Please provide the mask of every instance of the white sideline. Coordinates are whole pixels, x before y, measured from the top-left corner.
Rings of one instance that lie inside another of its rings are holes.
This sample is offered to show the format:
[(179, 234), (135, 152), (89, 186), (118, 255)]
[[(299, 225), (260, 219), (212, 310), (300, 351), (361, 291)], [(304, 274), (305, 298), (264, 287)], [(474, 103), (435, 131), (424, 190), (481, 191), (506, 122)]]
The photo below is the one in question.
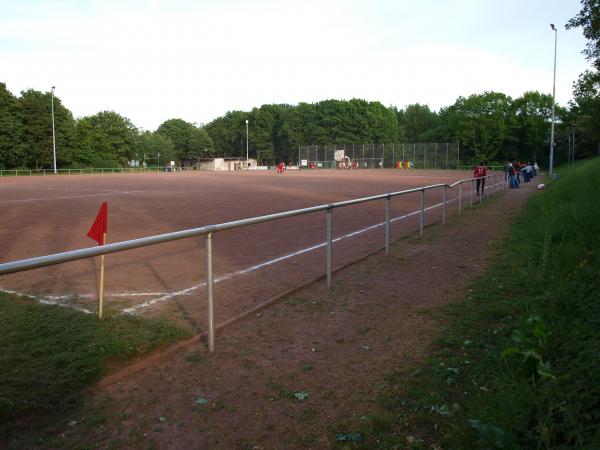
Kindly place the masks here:
[(137, 191), (116, 191), (94, 194), (77, 195), (69, 196), (62, 196), (43, 198), (34, 198), (14, 200), (0, 200), (0, 203), (4, 204), (8, 203), (12, 203), (31, 202), (38, 201), (57, 200), (79, 198), (97, 197), (99, 196), (131, 194), (138, 193), (146, 193), (150, 191), (143, 191), (139, 190)]
[(71, 295), (56, 296), (38, 297), (31, 294), (22, 293), (12, 290), (0, 289), (0, 292), (31, 298), (41, 304), (54, 305), (62, 307), (74, 309), (81, 312), (88, 314), (92, 314), (92, 311), (85, 308), (73, 305), (68, 305), (60, 302), (60, 300), (70, 299), (78, 297), (93, 297), (90, 295), (83, 295), (79, 296)]
[[(307, 248), (275, 258), (241, 270), (229, 273), (213, 279), (213, 283), (218, 283), (232, 278), (241, 275), (253, 272), (259, 269), (290, 258), (321, 248), (327, 246), (326, 241)], [(123, 309), (122, 312), (128, 314), (134, 314), (139, 311), (160, 302), (182, 295), (187, 295), (192, 291), (200, 288), (206, 286), (206, 281), (179, 291), (173, 292), (151, 300)], [(381, 226), (385, 225), (385, 221), (336, 238), (331, 241), (334, 243), (366, 232)], [(391, 219), (390, 222), (401, 220), (420, 213), (420, 210)], [(424, 209), (425, 211), (442, 206), (443, 202), (430, 206)], [(454, 203), (455, 199), (447, 200), (447, 204)]]
[[(179, 296), (188, 295), (193, 291), (207, 285), (203, 282), (179, 291), (165, 293), (159, 292), (106, 293), (105, 297), (135, 297), (152, 296), (159, 295), (160, 297), (146, 301), (136, 305), (124, 309), (120, 312), (128, 314), (134, 314), (141, 310), (160, 302)], [(228, 280), (237, 276), (246, 274), (276, 263), (327, 246), (326, 241), (307, 248), (272, 259), (249, 267), (214, 278), (212, 282), (216, 283)], [(60, 300), (71, 299), (79, 297), (86, 298), (94, 298), (95, 296), (87, 294), (38, 297), (31, 294), (26, 294), (11, 290), (7, 290), (0, 288), (0, 292), (23, 296), (33, 299), (43, 304), (55, 305), (63, 307), (70, 308), (89, 314), (94, 312), (82, 307), (60, 303)], [(385, 225), (385, 222), (381, 222), (336, 238), (331, 241), (334, 243), (355, 236)], [(390, 219), (390, 222), (394, 222), (419, 214), (420, 210)], [(442, 206), (443, 202), (424, 208), (424, 212)], [(56, 197), (59, 198), (70, 198), (106, 195), (106, 194), (94, 194), (70, 197)], [(121, 192), (113, 192), (116, 194), (123, 193), (127, 194), (148, 191), (125, 191)], [(457, 198), (447, 200), (447, 205), (457, 201)], [(500, 185), (503, 183), (497, 183), (487, 188)], [(466, 193), (462, 198), (469, 197)]]

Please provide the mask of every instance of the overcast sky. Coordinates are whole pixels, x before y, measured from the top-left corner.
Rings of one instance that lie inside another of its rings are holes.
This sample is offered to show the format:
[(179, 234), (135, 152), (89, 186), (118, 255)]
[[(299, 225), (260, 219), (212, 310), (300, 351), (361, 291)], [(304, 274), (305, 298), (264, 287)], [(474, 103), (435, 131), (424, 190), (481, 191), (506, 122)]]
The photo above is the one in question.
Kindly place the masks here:
[(554, 38), (549, 23), (558, 25), (557, 101), (564, 106), (571, 99), (572, 83), (588, 66), (581, 52), (586, 42), (580, 29), (565, 31), (564, 24), (580, 10), (579, 0), (254, 0), (60, 1), (0, 0), (0, 79), (14, 95), (29, 88), (47, 92), (55, 84), (56, 94), (77, 118), (111, 109), (130, 119), (137, 127), (152, 130), (169, 118), (179, 118), (202, 125), (231, 110), (247, 110), (269, 103), (315, 102), (320, 100), (362, 98), (401, 108), (416, 101), (436, 109), (453, 104), (457, 97), (493, 90), (517, 97), (529, 89), (552, 93)]

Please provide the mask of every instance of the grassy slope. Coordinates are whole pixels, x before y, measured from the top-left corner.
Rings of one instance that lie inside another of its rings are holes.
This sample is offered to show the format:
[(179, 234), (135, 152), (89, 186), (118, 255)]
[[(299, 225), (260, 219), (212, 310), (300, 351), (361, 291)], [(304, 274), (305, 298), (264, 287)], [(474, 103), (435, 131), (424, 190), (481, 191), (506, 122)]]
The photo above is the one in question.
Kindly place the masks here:
[(50, 411), (58, 412), (78, 403), (83, 389), (96, 381), (116, 365), (121, 365), (132, 358), (165, 344), (185, 337), (187, 333), (165, 322), (124, 315), (109, 317), (102, 321), (93, 316), (70, 309), (54, 306), (40, 305), (32, 300), (0, 294), (0, 425), (0, 436), (8, 434), (24, 417), (29, 422)]
[(406, 377), (393, 373), (389, 377), (392, 394), (382, 395), (370, 420), (362, 429), (361, 443), (351, 446), (389, 448), (428, 448), (439, 443), (445, 448), (563, 448), (567, 449), (600, 448), (600, 328), (600, 158), (561, 171), (561, 179), (550, 184), (546, 191), (535, 195), (503, 241), (497, 245), (498, 254), (486, 277), (476, 282), (465, 302), (444, 310), (448, 324), (434, 354), (425, 367), (416, 369), (407, 384)]

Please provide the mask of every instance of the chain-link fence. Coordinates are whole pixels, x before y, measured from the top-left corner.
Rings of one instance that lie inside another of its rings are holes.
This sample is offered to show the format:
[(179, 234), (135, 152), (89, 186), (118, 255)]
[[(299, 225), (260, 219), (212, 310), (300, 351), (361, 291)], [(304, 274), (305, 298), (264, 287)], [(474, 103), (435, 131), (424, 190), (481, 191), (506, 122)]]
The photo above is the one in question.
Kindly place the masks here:
[(460, 149), (458, 143), (408, 143), (392, 144), (340, 144), (300, 146), (298, 150), (298, 161), (301, 167), (312, 168), (393, 168), (426, 169), (456, 169), (460, 164)]

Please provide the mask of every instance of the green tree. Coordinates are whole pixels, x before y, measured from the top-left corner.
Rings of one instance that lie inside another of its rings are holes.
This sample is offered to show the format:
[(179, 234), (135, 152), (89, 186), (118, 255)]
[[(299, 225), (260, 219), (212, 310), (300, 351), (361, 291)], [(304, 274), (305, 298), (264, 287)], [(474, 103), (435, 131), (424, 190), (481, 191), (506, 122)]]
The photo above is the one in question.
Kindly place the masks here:
[(161, 124), (155, 132), (171, 139), (175, 147), (176, 159), (180, 161), (184, 159), (195, 159), (203, 156), (211, 152), (213, 148), (213, 142), (207, 131), (181, 119), (169, 119)]
[(578, 137), (577, 153), (578, 157), (592, 155), (596, 153), (600, 154), (600, 97), (598, 93), (600, 89), (600, 0), (581, 0), (582, 8), (578, 15), (571, 19), (567, 24), (567, 29), (581, 27), (584, 35), (588, 41), (583, 52), (586, 57), (594, 66), (595, 71), (587, 71), (580, 75), (578, 81), (574, 84), (573, 99), (571, 105), (572, 118), (571, 123), (577, 130)]
[(570, 131), (576, 130), (578, 138), (577, 153), (577, 157), (588, 157), (600, 152), (600, 72), (596, 71), (587, 71), (582, 74), (574, 85), (573, 100), (570, 105), (572, 116), (571, 121), (572, 127)]
[[(51, 168), (53, 164), (52, 119), (52, 98), (51, 93), (44, 93), (30, 89), (21, 93), (19, 100), (22, 120), (22, 141), (24, 149), (23, 165), (36, 169)], [(73, 158), (74, 130), (74, 120), (70, 111), (63, 106), (59, 98), (54, 96), (54, 108), (56, 143), (57, 165), (61, 166), (70, 164)]]
[(245, 156), (246, 152), (246, 129), (245, 120), (249, 118), (249, 114), (241, 111), (230, 111), (223, 116), (218, 118), (207, 124), (204, 128), (209, 135), (213, 142), (214, 148), (213, 154), (216, 156)]
[(429, 106), (416, 103), (409, 105), (403, 110), (398, 111), (398, 119), (399, 125), (404, 131), (407, 142), (430, 142), (434, 136), (439, 126), (439, 116), (435, 112), (430, 110)]
[(159, 161), (159, 153), (160, 155), (160, 161), (170, 161), (176, 159), (176, 152), (174, 143), (170, 138), (162, 134), (148, 131), (145, 131), (137, 137), (135, 149), (136, 153), (136, 160), (144, 162), (149, 166), (155, 166)]
[(448, 134), (446, 137), (448, 141), (459, 142), (461, 146), (461, 155), (465, 155), (465, 159), (493, 161), (498, 157), (503, 156), (503, 148), (510, 139), (514, 123), (514, 117), (512, 109), (512, 99), (505, 94), (494, 92), (487, 92), (479, 95), (472, 95), (466, 98), (461, 96), (452, 106), (440, 110), (440, 117)]
[(24, 164), (24, 149), (21, 143), (22, 125), (21, 111), (19, 107), (19, 101), (6, 87), (5, 83), (0, 83), (0, 168), (14, 168)]
[(578, 15), (571, 19), (566, 26), (567, 29), (582, 27), (584, 35), (588, 41), (583, 52), (587, 59), (594, 65), (597, 70), (600, 70), (600, 0), (581, 0), (582, 8)]
[(75, 160), (78, 165), (91, 165), (109, 167), (126, 165), (127, 161), (135, 158), (136, 151), (137, 130), (129, 120), (112, 111), (103, 111), (92, 116), (84, 117), (77, 122), (77, 135), (80, 149)]
[(552, 96), (534, 91), (530, 91), (525, 93), (520, 97), (514, 100), (513, 105), (516, 123), (514, 131), (515, 136), (518, 142), (518, 148), (511, 152), (507, 152), (505, 156), (510, 159), (514, 159), (536, 161), (545, 161), (546, 144), (549, 148), (550, 123), (552, 111)]
[(212, 140), (205, 129), (193, 127), (189, 132), (187, 153), (184, 156), (185, 159), (191, 160), (203, 157), (209, 155), (213, 148), (213, 144)]

